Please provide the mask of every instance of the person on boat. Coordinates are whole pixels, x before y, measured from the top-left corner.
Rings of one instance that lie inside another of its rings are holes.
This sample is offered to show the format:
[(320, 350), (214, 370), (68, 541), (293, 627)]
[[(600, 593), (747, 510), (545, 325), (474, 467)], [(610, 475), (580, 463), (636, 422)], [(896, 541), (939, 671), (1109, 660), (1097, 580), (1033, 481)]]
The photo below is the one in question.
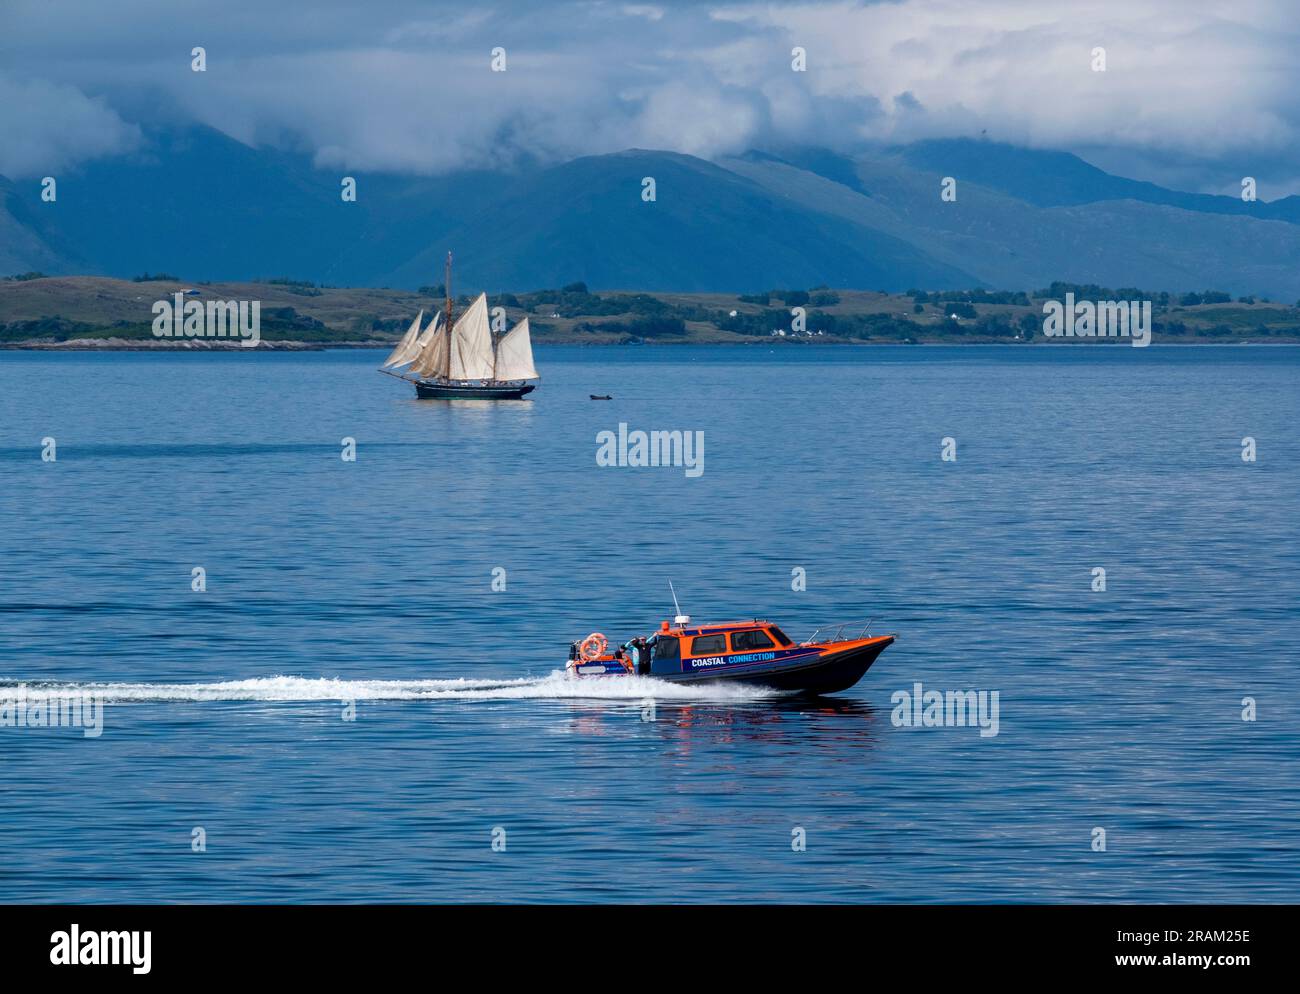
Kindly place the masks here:
[(645, 637), (636, 637), (624, 645), (625, 649), (632, 664), (631, 671), (637, 674), (644, 675), (649, 673), (649, 652)]

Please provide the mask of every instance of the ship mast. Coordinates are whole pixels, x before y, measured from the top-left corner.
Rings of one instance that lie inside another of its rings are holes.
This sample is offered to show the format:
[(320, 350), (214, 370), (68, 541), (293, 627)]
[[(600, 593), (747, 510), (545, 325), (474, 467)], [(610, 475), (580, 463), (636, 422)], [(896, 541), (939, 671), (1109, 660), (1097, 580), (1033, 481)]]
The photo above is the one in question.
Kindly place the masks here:
[(451, 333), (453, 326), (452, 317), (453, 309), (451, 279), (452, 253), (448, 251), (445, 264), (446, 322), (447, 336), (446, 361), (445, 378), (449, 380), (451, 371), (451, 351), (454, 344)]
[(491, 326), (489, 326), (489, 338), (492, 346), (493, 364), (492, 381), (496, 383), (498, 374), (497, 371), (498, 361), (497, 348), (499, 344), (499, 340), (495, 332), (491, 331)]

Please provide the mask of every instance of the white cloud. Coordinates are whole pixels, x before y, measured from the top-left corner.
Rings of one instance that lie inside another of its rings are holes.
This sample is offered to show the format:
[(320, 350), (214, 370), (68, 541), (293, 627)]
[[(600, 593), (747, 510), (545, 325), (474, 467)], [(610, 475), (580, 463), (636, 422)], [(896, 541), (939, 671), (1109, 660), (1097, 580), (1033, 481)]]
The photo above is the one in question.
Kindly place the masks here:
[(139, 129), (125, 122), (101, 100), (91, 99), (73, 86), (37, 79), (20, 81), (0, 72), (0, 167), (0, 175), (17, 178), (57, 175), (66, 168), (86, 159), (127, 151), (139, 141)]
[[(11, 17), (10, 72), (28, 81), (18, 110), (5, 99), (10, 161), (30, 171), (34, 162), (113, 150), (132, 136), (109, 106), (146, 125), (159, 107), (173, 108), (247, 141), (288, 139), (313, 151), (322, 164), (360, 169), (424, 172), (653, 146), (706, 156), (792, 142), (850, 147), (861, 142), (975, 134), (1040, 146), (1130, 149), (1135, 161), (1212, 160), (1231, 154), (1271, 162), (1293, 161), (1300, 122), (1300, 76), (1291, 57), (1299, 39), (1287, 0), (1243, 0), (1226, 9), (1171, 0), (1081, 0), (1070, 4), (1030, 0), (901, 0), (889, 3), (736, 4), (711, 8), (690, 3), (510, 3), (473, 7), (400, 0), (379, 7), (328, 0), (235, 0), (178, 14), (167, 5), (121, 0), (107, 17), (99, 0), (69, 0), (68, 4), (20, 6)], [(207, 46), (209, 72), (189, 73), (190, 45)], [(488, 53), (499, 44), (510, 53), (507, 73), (491, 73)], [(807, 49), (808, 72), (792, 72), (790, 49)], [(1107, 72), (1090, 71), (1091, 49), (1107, 48)]]
[[(1178, 149), (1197, 155), (1233, 148), (1275, 149), (1295, 145), (1300, 111), (1292, 53), (1297, 46), (1297, 26), (1284, 3), (1245, 2), (1228, 8), (1169, 0), (1045, 3), (1038, 0), (908, 0), (887, 4), (821, 3), (792, 6), (769, 4), (740, 5), (719, 9), (713, 16), (761, 32), (775, 32), (808, 50), (808, 82), (819, 96), (876, 98), (886, 110), (863, 137), (902, 140), (942, 135), (988, 133), (1005, 140), (1051, 145), (1087, 142)], [(1106, 48), (1107, 71), (1094, 73), (1090, 65), (1093, 48)], [(897, 102), (907, 92), (921, 108)]]
[(624, 14), (634, 17), (642, 17), (652, 21), (660, 21), (664, 15), (664, 9), (660, 6), (645, 4), (624, 4), (620, 9)]

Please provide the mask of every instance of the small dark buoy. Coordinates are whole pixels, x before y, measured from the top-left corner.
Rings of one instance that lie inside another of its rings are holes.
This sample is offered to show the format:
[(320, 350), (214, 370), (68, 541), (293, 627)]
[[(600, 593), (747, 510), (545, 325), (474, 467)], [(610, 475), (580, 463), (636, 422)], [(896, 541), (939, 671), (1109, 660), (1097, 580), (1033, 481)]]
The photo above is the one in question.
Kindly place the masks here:
[(594, 401), (597, 400), (613, 400), (612, 395), (590, 395), (590, 399)]

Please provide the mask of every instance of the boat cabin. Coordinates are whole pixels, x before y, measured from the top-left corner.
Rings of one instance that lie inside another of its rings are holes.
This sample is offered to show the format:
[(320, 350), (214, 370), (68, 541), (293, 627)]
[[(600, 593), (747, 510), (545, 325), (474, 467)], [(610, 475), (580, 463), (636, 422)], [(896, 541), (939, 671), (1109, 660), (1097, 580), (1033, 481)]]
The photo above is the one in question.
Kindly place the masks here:
[(775, 657), (776, 653), (794, 646), (793, 642), (778, 626), (764, 620), (754, 620), (699, 627), (672, 626), (665, 621), (658, 632), (648, 642), (650, 657), (649, 674), (654, 676), (700, 670), (737, 663), (757, 662)]

